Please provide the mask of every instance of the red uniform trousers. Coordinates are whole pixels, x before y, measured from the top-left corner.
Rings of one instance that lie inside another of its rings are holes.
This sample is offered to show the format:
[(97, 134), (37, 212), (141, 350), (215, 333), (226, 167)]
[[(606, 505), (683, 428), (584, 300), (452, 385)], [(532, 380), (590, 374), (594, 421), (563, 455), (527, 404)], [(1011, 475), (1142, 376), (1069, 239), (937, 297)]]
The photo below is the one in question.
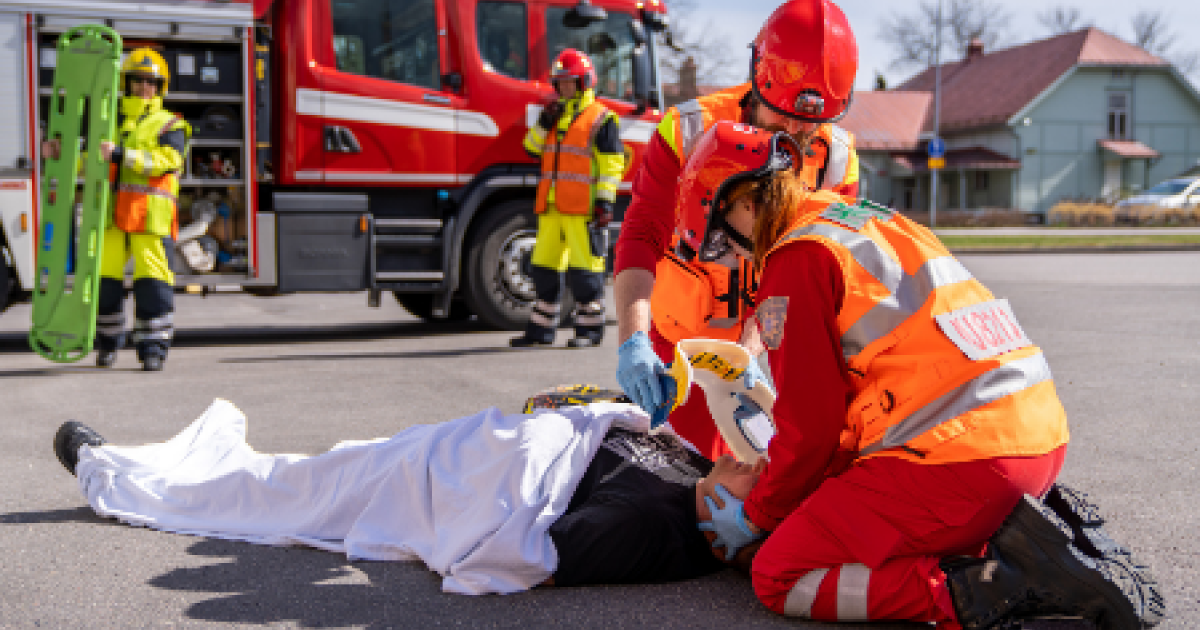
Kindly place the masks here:
[[(673, 411), (669, 417), (669, 421), (676, 434), (688, 441), (704, 456), (714, 461), (723, 454), (733, 454), (721, 436), (711, 415), (702, 389), (696, 384), (691, 385), (687, 402)], [(674, 360), (674, 344), (667, 340), (652, 323), (650, 336), (655, 352), (664, 363), (669, 363)]]
[(938, 623), (938, 629), (960, 630), (939, 560), (951, 555), (981, 555), (988, 540), (1025, 493), (1040, 497), (1049, 489), (1062, 466), (1066, 446), (1041, 456), (1000, 458), (944, 465), (924, 465), (890, 457), (874, 457), (856, 463), (842, 474), (827, 479), (771, 533), (753, 560), (752, 577), (755, 593), (766, 606), (780, 614), (829, 621), (904, 620)]

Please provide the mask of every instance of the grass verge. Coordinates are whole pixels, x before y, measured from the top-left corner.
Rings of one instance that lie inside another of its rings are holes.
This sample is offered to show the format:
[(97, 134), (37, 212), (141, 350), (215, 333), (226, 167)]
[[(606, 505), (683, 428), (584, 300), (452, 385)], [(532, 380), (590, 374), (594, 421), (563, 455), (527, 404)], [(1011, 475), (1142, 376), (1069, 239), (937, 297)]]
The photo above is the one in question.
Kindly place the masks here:
[(1168, 248), (1174, 246), (1184, 246), (1200, 248), (1200, 234), (1182, 234), (1180, 235), (1134, 235), (1070, 236), (1066, 235), (978, 236), (943, 236), (939, 238), (947, 248), (962, 251), (974, 249), (1048, 250), (1069, 248), (1071, 249), (1142, 248)]

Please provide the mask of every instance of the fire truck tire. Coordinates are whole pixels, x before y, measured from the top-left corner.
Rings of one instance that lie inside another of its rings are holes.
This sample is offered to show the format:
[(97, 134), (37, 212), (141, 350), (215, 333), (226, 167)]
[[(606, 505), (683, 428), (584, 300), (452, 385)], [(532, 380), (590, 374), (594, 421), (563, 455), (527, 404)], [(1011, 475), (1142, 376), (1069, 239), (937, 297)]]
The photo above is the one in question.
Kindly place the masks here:
[[(519, 331), (525, 328), (535, 297), (532, 281), (527, 272), (529, 257), (536, 239), (536, 220), (532, 199), (518, 199), (502, 203), (488, 210), (477, 226), (471, 229), (463, 275), (466, 300), (472, 311), (482, 322), (497, 329)], [(574, 308), (574, 301), (568, 289), (564, 287), (561, 313), (571, 313)], [(559, 325), (566, 326), (572, 325), (568, 317)]]
[(457, 298), (451, 300), (449, 317), (438, 319), (433, 316), (434, 296), (430, 294), (416, 294), (393, 292), (396, 301), (412, 315), (426, 321), (442, 321), (446, 322), (463, 321), (469, 319), (472, 313), (465, 303)]

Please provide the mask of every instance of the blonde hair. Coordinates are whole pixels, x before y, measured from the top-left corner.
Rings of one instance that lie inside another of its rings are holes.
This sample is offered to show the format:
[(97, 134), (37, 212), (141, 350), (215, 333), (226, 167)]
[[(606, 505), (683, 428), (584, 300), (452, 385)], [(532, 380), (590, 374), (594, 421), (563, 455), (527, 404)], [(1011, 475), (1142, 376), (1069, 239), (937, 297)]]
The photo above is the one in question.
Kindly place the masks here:
[(756, 212), (752, 239), (754, 246), (754, 266), (761, 270), (762, 263), (768, 251), (796, 219), (801, 204), (807, 195), (806, 187), (792, 170), (776, 172), (764, 179), (741, 182), (735, 185), (728, 195), (728, 208), (746, 196), (755, 204)]

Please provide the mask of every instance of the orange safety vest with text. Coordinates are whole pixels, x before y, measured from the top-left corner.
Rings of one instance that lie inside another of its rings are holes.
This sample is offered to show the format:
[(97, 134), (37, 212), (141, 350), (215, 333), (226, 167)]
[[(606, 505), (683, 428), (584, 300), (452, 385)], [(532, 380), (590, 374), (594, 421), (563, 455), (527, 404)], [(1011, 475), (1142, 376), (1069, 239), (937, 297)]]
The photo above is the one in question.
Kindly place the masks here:
[(565, 134), (561, 134), (557, 125), (550, 131), (554, 139), (541, 156), (541, 167), (542, 175), (537, 188), (535, 213), (544, 213), (547, 209), (547, 196), (553, 186), (555, 209), (562, 214), (575, 215), (586, 215), (592, 212), (594, 193), (593, 153), (595, 137), (607, 118), (609, 111), (604, 105), (595, 102), (585, 108), (570, 124)]
[[(687, 338), (709, 338), (736, 342), (741, 339), (745, 314), (753, 304), (753, 293), (757, 280), (751, 262), (743, 261), (739, 268), (731, 269), (721, 264), (687, 260), (677, 254), (679, 240), (675, 238), (672, 249), (660, 261), (655, 270), (655, 287), (651, 297), (651, 312), (655, 327), (664, 338), (674, 343)], [(747, 83), (679, 104), (660, 125), (659, 132), (674, 150), (681, 163), (690, 155), (696, 141), (719, 120), (738, 121), (743, 119), (742, 102), (751, 87)], [(808, 188), (828, 188), (858, 182), (857, 157), (853, 149), (853, 138), (849, 133), (831, 124), (821, 124), (810, 147), (812, 154), (805, 159), (798, 174)]]
[[(928, 230), (892, 210), (864, 200), (849, 206), (842, 197), (821, 191), (806, 200), (806, 209), (767, 254), (763, 265), (770, 265), (770, 253), (794, 241), (814, 241), (831, 250), (842, 270), (846, 293), (836, 320), (853, 392), (841, 448), (858, 452), (858, 457), (893, 456), (921, 463), (951, 463), (999, 457), (1043, 455), (1068, 442), (1067, 420), (1043, 352), (1027, 338), (1006, 300), (997, 300)], [(763, 321), (806, 305), (788, 304), (783, 296), (766, 298), (757, 308)]]

